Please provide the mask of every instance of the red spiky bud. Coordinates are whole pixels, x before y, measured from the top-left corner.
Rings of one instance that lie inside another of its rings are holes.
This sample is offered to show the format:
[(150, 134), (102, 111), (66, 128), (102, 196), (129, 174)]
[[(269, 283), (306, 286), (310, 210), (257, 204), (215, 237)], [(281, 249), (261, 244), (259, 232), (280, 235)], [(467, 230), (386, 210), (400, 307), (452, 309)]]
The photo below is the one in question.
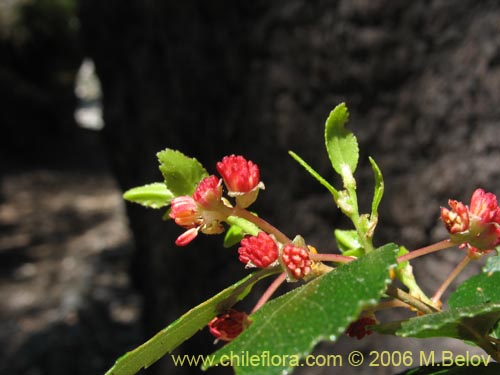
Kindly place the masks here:
[(278, 246), (271, 236), (264, 232), (259, 232), (257, 236), (250, 236), (242, 239), (240, 243), (241, 245), (238, 251), (240, 261), (246, 264), (247, 267), (256, 267), (263, 268), (267, 267), (273, 263), (278, 259)]

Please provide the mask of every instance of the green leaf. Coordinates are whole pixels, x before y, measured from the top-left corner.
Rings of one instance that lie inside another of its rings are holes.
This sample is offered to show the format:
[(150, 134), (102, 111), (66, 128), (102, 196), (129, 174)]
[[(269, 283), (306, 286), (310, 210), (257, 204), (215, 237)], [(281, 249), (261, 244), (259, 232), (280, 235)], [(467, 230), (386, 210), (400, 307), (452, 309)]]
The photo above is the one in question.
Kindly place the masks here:
[(369, 159), (374, 173), (375, 183), (374, 194), (372, 202), (372, 206), (371, 219), (378, 217), (378, 208), (383, 196), (384, 192), (384, 183), (382, 174), (380, 169), (374, 160), (370, 156)]
[(499, 272), (500, 270), (500, 256), (496, 255), (488, 258), (486, 263), (484, 267), (483, 268), (483, 272), (488, 273)]
[(356, 168), (359, 156), (359, 152), (357, 140), (353, 133), (349, 131), (344, 127), (348, 119), (349, 114), (345, 103), (341, 103), (332, 110), (326, 121), (325, 128), (325, 141), (327, 152), (333, 167), (338, 174), (342, 176), (346, 174), (344, 170), (346, 166), (350, 169), (351, 174), (353, 174)]
[(146, 207), (156, 209), (161, 208), (167, 206), (174, 197), (174, 195), (171, 191), (167, 189), (166, 184), (162, 182), (160, 183), (153, 183), (138, 187), (130, 189), (123, 194), (124, 199), (131, 202), (140, 204)]
[(164, 177), (167, 188), (173, 193), (175, 197), (186, 195), (192, 195), (197, 185), (204, 177), (208, 176), (208, 173), (202, 165), (194, 158), (190, 158), (178, 151), (170, 149), (166, 149), (157, 153), (157, 157), (160, 163), (160, 167), (159, 168)]
[(227, 223), (231, 224), (229, 228), (226, 233), (224, 240), (224, 247), (228, 248), (240, 242), (246, 234), (256, 236), (260, 231), (259, 227), (247, 220), (236, 216), (229, 216), (226, 220)]
[(236, 374), (269, 375), (286, 373), (295, 365), (299, 358), (306, 356), (320, 340), (335, 341), (351, 322), (357, 318), (363, 308), (376, 304), (390, 282), (389, 269), (396, 265), (396, 254), (398, 247), (393, 244), (387, 244), (377, 250), (321, 276), (294, 290), (267, 303), (250, 317), (254, 322), (237, 338), (215, 353), (213, 365), (220, 364), (233, 353), (245, 353), (245, 356), (260, 355), (264, 352), (268, 352), (275, 356), (287, 356), (288, 360), (283, 361), (275, 366), (268, 366), (264, 363), (234, 363)]
[(339, 195), (338, 191), (327, 181), (298, 155), (292, 151), (289, 151), (289, 155), (301, 165), (308, 172), (315, 178), (331, 193), (335, 201), (337, 202)]
[(480, 305), (472, 306), (451, 309), (446, 311), (430, 314), (401, 321), (378, 325), (373, 327), (373, 330), (385, 334), (393, 334), (403, 337), (428, 338), (435, 337), (448, 337), (470, 341), (474, 342), (479, 344), (480, 339), (491, 331), (500, 317), (500, 304), (484, 304)]
[(500, 272), (496, 272), (492, 273), (483, 273), (473, 276), (461, 284), (450, 296), (448, 302), (451, 307), (462, 307), (487, 303), (491, 303), (500, 304)]
[(273, 269), (265, 269), (250, 275), (222, 291), (208, 300), (190, 310), (163, 330), (159, 332), (149, 340), (133, 350), (118, 359), (113, 367), (107, 371), (105, 375), (129, 375), (136, 374), (140, 369), (148, 367), (167, 353), (172, 351), (178, 346), (191, 337), (199, 330), (203, 328), (218, 314), (242, 299), (248, 294), (255, 283), (275, 272)]
[(358, 232), (355, 230), (347, 230), (335, 229), (334, 233), (339, 250), (345, 255), (350, 256), (358, 256), (363, 254), (363, 248), (359, 238)]

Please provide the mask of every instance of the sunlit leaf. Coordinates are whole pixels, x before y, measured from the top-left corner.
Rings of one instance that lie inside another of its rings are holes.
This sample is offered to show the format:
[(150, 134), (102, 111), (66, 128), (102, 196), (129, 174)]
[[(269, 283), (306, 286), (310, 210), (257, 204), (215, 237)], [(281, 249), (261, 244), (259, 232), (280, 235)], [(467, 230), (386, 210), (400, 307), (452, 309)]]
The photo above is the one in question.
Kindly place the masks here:
[(161, 208), (167, 206), (170, 202), (174, 195), (171, 191), (167, 189), (166, 185), (162, 182), (163, 183), (153, 183), (142, 186), (137, 187), (130, 189), (123, 194), (124, 199), (131, 202), (140, 204), (146, 207), (156, 209)]
[(335, 171), (340, 175), (344, 175), (344, 169), (347, 165), (352, 175), (356, 169), (359, 156), (359, 152), (357, 140), (353, 133), (346, 129), (345, 125), (348, 120), (349, 114), (345, 104), (341, 103), (332, 110), (326, 121), (325, 128), (325, 143), (328, 155)]
[(204, 167), (194, 158), (191, 158), (178, 151), (170, 149), (166, 149), (157, 153), (157, 157), (160, 163), (159, 168), (164, 177), (166, 186), (175, 196), (192, 195), (197, 185), (204, 177), (208, 176), (208, 174)]

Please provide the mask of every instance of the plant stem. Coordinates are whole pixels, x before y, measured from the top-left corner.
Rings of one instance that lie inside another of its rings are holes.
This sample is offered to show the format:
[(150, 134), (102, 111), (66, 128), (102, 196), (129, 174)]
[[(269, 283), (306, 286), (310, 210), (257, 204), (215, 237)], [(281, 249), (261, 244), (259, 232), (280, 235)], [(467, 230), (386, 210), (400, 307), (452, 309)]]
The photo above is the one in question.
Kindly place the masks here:
[(419, 311), (425, 314), (430, 314), (438, 311), (437, 309), (424, 303), (418, 299), (414, 297), (400, 289), (391, 285), (386, 289), (386, 294), (403, 302), (413, 307)]
[(231, 211), (231, 215), (239, 216), (240, 217), (251, 222), (256, 225), (261, 229), (269, 234), (273, 234), (278, 241), (284, 244), (290, 243), (292, 241), (288, 237), (272, 225), (263, 219), (253, 214), (247, 210), (239, 207), (234, 207)]
[(392, 308), (396, 308), (400, 307), (403, 308), (407, 308), (407, 309), (411, 307), (406, 303), (398, 299), (392, 299), (394, 300), (385, 301), (381, 302), (376, 305), (372, 307), (367, 308), (363, 311), (368, 312), (375, 312)]
[(467, 255), (466, 255), (445, 280), (435, 293), (433, 297), (431, 299), (434, 304), (437, 304), (440, 300), (441, 297), (451, 283), (460, 273), (467, 265), (470, 262), (471, 258)]
[(457, 245), (449, 239), (444, 240), (428, 246), (412, 251), (406, 254), (401, 256), (397, 259), (399, 263), (413, 259), (430, 253), (449, 248)]
[(344, 263), (348, 263), (356, 259), (355, 257), (346, 256), (338, 254), (322, 253), (310, 253), (309, 256), (312, 261), (324, 261), (329, 262)]
[(252, 314), (256, 311), (266, 303), (285, 280), (286, 278), (286, 272), (282, 272), (269, 286), (266, 290), (262, 295), (255, 306), (251, 312)]

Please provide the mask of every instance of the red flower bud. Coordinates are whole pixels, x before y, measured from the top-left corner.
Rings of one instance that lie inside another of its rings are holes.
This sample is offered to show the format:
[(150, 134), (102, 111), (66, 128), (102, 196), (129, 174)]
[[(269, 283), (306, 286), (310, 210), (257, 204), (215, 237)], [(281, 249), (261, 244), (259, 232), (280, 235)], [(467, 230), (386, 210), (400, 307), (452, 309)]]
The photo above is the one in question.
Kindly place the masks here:
[(309, 252), (303, 248), (292, 244), (288, 244), (283, 248), (282, 253), (282, 261), (285, 266), (287, 270), (288, 275), (297, 280), (301, 279), (311, 272), (311, 261), (309, 256)]
[(216, 208), (219, 203), (221, 202), (222, 192), (221, 180), (212, 174), (211, 176), (204, 178), (198, 185), (193, 195), (194, 201), (204, 209), (211, 209)]
[(449, 233), (452, 240), (456, 243), (469, 248), (469, 255), (474, 258), (478, 257), (483, 253), (491, 250), (500, 244), (500, 207), (498, 207), (497, 199), (494, 194), (485, 192), (483, 189), (476, 189), (472, 196), (469, 208), (462, 203), (454, 200), (449, 200), (450, 210), (443, 208), (441, 210), (441, 217)]
[(247, 267), (256, 267), (263, 268), (267, 267), (277, 260), (278, 256), (278, 247), (274, 240), (265, 232), (259, 232), (257, 236), (253, 236), (247, 237), (241, 240), (241, 245), (238, 251), (239, 255), (239, 260), (247, 265)]
[(259, 189), (264, 189), (264, 185), (260, 180), (260, 174), (258, 166), (251, 161), (247, 161), (243, 156), (230, 155), (223, 158), (222, 161), (217, 163), (217, 169), (223, 179), (228, 190), (228, 195), (236, 198), (236, 201), (239, 206), (246, 208), (256, 200)]
[(237, 337), (240, 333), (250, 325), (250, 321), (247, 314), (233, 309), (230, 309), (223, 313), (220, 314), (211, 321), (210, 321), (208, 325), (210, 333), (218, 340), (226, 341), (230, 341)]

